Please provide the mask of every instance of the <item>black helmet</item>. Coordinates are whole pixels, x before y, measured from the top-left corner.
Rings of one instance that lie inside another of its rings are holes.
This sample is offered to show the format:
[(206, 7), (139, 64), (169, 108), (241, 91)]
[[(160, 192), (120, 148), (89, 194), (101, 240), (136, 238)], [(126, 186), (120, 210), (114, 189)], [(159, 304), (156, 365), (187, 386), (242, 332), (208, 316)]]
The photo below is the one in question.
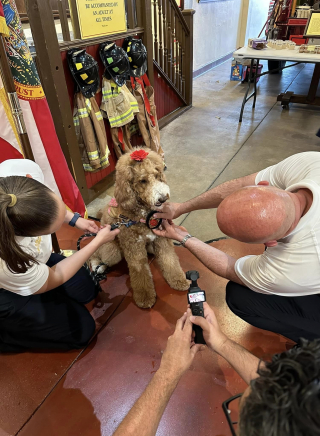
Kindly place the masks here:
[(126, 51), (130, 64), (131, 76), (136, 77), (141, 77), (146, 73), (147, 69), (147, 50), (143, 44), (141, 39), (136, 39), (132, 37), (128, 37), (124, 40), (122, 48)]
[(107, 79), (113, 79), (116, 84), (120, 87), (124, 85), (129, 76), (130, 72), (129, 60), (124, 50), (113, 42), (105, 42), (100, 45), (99, 51), (101, 59), (106, 69), (104, 74)]
[(98, 64), (94, 58), (85, 51), (85, 49), (75, 49), (77, 48), (68, 50), (67, 55), (68, 64), (72, 74), (83, 95), (87, 98), (93, 97), (96, 93), (99, 87), (99, 75)]

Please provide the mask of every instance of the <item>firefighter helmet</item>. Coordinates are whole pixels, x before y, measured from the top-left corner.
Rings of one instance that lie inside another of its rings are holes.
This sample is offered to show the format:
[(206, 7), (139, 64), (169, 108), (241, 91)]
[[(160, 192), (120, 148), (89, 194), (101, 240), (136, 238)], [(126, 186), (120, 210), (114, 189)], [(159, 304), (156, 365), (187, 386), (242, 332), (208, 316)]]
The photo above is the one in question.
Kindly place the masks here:
[(132, 37), (127, 37), (123, 43), (123, 48), (126, 52), (129, 60), (130, 66), (130, 72), (131, 76), (136, 77), (141, 77), (146, 73), (147, 69), (147, 50), (143, 44), (141, 39), (136, 39)]
[(105, 67), (105, 72), (104, 74), (107, 79), (113, 79), (116, 84), (120, 87), (124, 85), (126, 81), (129, 77), (130, 71), (129, 61), (127, 56), (124, 50), (113, 42), (105, 42), (100, 45), (99, 51), (101, 59)]
[(68, 64), (74, 79), (79, 87), (83, 95), (87, 98), (93, 97), (96, 93), (99, 87), (99, 75), (98, 64), (94, 58), (85, 51), (85, 49), (69, 49), (67, 55)]

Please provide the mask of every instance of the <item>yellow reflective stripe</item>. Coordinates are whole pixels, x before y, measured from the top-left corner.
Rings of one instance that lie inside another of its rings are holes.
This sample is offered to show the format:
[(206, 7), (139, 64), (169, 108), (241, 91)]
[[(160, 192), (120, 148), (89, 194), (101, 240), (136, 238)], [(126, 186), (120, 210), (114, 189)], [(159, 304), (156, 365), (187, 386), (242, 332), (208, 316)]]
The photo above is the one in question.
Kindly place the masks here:
[(132, 108), (138, 108), (138, 103), (134, 102), (130, 102), (131, 109)]
[(112, 91), (102, 91), (103, 97), (103, 98), (108, 99), (110, 99), (119, 95), (121, 93), (112, 93)]
[(100, 160), (100, 162), (101, 166), (105, 166), (109, 164), (109, 160), (107, 155), (106, 157)]
[(110, 123), (113, 122), (120, 121), (124, 120), (133, 116), (133, 113), (131, 107), (128, 111), (119, 116), (109, 118)]
[(78, 126), (80, 124), (79, 119), (79, 118), (76, 114), (73, 118), (73, 120), (74, 126)]
[(97, 118), (99, 121), (103, 119), (101, 112), (99, 111), (100, 112), (96, 112), (95, 114)]
[(86, 108), (87, 108), (89, 113), (91, 112), (91, 103), (89, 99), (87, 99), (85, 100)]
[(90, 166), (89, 164), (84, 164), (83, 162), (83, 167), (85, 171), (89, 172), (93, 172), (97, 170), (95, 167), (95, 169)]
[(89, 152), (89, 151), (87, 152), (88, 156), (92, 158), (93, 157), (97, 158), (98, 156), (99, 158), (99, 154), (97, 150), (95, 151)]

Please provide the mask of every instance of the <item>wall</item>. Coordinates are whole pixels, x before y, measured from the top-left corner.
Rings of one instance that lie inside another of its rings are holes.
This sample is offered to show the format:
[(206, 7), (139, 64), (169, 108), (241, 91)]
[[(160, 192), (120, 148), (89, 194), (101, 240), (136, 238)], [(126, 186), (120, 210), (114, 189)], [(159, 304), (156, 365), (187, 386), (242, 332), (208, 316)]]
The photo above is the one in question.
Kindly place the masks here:
[(194, 71), (199, 69), (233, 52), (237, 47), (238, 31), (242, 0), (232, 0), (204, 3), (200, 3), (196, 0), (185, 0), (185, 9), (194, 9), (196, 12), (194, 16), (194, 60), (193, 67)]
[(193, 9), (197, 11), (194, 17), (194, 57), (193, 70), (196, 71), (215, 62), (231, 53), (240, 46), (247, 44), (248, 38), (257, 37), (267, 19), (270, 0), (224, 0), (206, 3), (198, 3), (198, 0), (185, 0), (185, 9)]
[[(246, 45), (249, 38), (257, 38), (268, 17), (268, 12), (270, 0), (250, 0), (249, 5), (247, 24), (246, 34), (245, 41)], [(262, 32), (261, 38), (265, 36)]]

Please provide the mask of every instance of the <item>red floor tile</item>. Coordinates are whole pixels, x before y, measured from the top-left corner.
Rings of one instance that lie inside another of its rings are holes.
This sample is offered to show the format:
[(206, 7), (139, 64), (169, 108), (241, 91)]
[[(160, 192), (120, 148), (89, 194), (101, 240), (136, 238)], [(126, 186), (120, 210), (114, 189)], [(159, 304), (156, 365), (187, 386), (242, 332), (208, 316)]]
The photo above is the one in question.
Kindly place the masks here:
[[(30, 352), (15, 354), (0, 354), (0, 436), (13, 436), (22, 427), (51, 391), (72, 364), (81, 354), (82, 349), (68, 352)], [(129, 278), (126, 264), (122, 262), (108, 276), (108, 280), (101, 283), (103, 291), (94, 302), (90, 303), (88, 307), (96, 321), (98, 331), (118, 307), (129, 289)], [(76, 249), (75, 240), (83, 233), (75, 229), (66, 228), (62, 230), (62, 236), (59, 240), (62, 249)], [(70, 242), (65, 238), (69, 231)]]
[[(147, 384), (158, 367), (168, 337), (172, 332), (177, 319), (185, 310), (187, 302), (186, 292), (178, 292), (170, 289), (163, 279), (155, 263), (151, 263), (158, 297), (156, 305), (150, 310), (143, 310), (136, 307), (129, 294), (122, 300), (114, 314), (88, 348), (78, 359), (18, 435), (24, 436), (79, 436), (110, 436)], [(161, 422), (157, 436), (207, 436), (230, 435), (222, 412), (221, 403), (230, 396), (243, 391), (246, 385), (226, 362), (215, 354), (206, 350), (197, 356), (193, 365), (181, 381), (170, 402)], [(251, 327), (233, 315), (226, 306), (224, 296), (226, 281), (219, 278), (207, 270), (184, 248), (177, 249), (184, 270), (197, 269), (201, 274), (200, 285), (206, 291), (209, 304), (214, 307), (223, 329), (234, 339), (261, 357), (285, 349), (287, 340), (277, 335)], [(264, 246), (250, 246), (228, 240), (213, 244), (238, 257), (250, 253), (254, 254), (262, 252)], [(107, 290), (112, 288), (112, 280), (110, 279)], [(27, 397), (30, 391), (26, 390)]]

